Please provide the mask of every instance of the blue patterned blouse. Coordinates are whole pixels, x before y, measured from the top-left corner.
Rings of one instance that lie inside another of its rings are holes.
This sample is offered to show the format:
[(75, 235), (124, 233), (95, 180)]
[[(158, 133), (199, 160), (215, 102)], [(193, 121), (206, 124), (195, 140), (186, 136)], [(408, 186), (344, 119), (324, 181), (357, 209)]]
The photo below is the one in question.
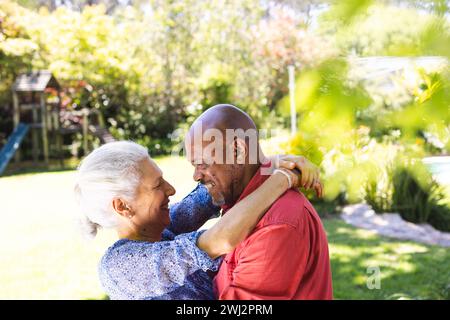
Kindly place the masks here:
[(203, 251), (196, 246), (197, 240), (201, 232), (194, 231), (200, 227), (210, 218), (218, 215), (220, 209), (212, 204), (211, 199), (205, 187), (199, 184), (193, 191), (180, 202), (170, 207), (171, 225), (163, 231), (162, 241), (154, 243), (121, 239), (108, 248), (99, 265), (99, 275), (102, 286), (111, 299), (150, 299), (179, 300), (198, 299), (205, 300), (214, 299), (211, 279), (206, 272), (208, 270), (217, 271), (222, 258), (213, 260)]

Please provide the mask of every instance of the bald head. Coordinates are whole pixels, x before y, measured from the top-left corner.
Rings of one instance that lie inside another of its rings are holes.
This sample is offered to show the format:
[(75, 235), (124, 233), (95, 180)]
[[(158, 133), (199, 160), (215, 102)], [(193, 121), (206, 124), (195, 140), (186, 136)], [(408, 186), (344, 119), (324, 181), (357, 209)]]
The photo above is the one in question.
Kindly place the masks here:
[(262, 155), (259, 145), (257, 128), (250, 116), (235, 106), (227, 104), (220, 104), (212, 107), (199, 116), (191, 127), (185, 141), (187, 159), (195, 166), (194, 179), (207, 187), (214, 203), (218, 205), (234, 203), (242, 192), (244, 187), (259, 168)]
[[(234, 161), (232, 158), (234, 151), (237, 147), (243, 148), (245, 152), (239, 154), (243, 155), (237, 160), (243, 163), (249, 161), (254, 164), (258, 163), (259, 151), (259, 142), (258, 131), (255, 124), (249, 115), (240, 109), (230, 104), (218, 104), (207, 110), (197, 118), (190, 128), (188, 136), (188, 140), (197, 142), (197, 146), (202, 149), (201, 152), (205, 149), (205, 143), (211, 147), (214, 147), (214, 151), (219, 153), (214, 161), (231, 163)], [(228, 152), (226, 162), (221, 150), (223, 145), (223, 152)], [(211, 145), (210, 141), (214, 142), (215, 146)], [(235, 145), (240, 143), (240, 147)], [(250, 161), (249, 157), (253, 158)]]
[(245, 130), (252, 129), (256, 130), (256, 126), (255, 124), (248, 114), (244, 112), (240, 109), (232, 105), (228, 104), (219, 104), (210, 108), (200, 115), (192, 125), (190, 130), (194, 130), (197, 126), (201, 125), (203, 130), (212, 129), (218, 129), (223, 132), (227, 129), (234, 129), (232, 130), (240, 129)]

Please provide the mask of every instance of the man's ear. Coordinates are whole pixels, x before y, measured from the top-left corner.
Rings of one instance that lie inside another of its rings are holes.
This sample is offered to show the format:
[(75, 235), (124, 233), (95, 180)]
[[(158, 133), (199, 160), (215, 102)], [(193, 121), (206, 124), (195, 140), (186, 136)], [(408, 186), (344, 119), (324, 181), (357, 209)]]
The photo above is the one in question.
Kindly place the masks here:
[(132, 213), (130, 208), (125, 201), (119, 198), (114, 198), (112, 201), (112, 206), (116, 213), (126, 218), (130, 218), (132, 217)]
[(236, 138), (234, 142), (234, 144), (236, 164), (245, 164), (246, 159), (248, 150), (247, 147), (247, 146), (244, 140), (239, 138)]

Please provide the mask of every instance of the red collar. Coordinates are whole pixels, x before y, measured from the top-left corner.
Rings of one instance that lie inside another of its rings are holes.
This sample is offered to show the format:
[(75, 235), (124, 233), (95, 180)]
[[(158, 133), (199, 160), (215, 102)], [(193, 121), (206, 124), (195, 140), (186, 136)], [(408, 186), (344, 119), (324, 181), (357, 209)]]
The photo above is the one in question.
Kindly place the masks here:
[(246, 197), (254, 191), (268, 179), (270, 175), (266, 174), (262, 176), (261, 171), (262, 168), (266, 168), (271, 166), (271, 162), (267, 162), (269, 163), (262, 164), (244, 189), (237, 201), (234, 204), (230, 205), (225, 205), (221, 206), (223, 213), (225, 213), (230, 209), (238, 202), (245, 198)]

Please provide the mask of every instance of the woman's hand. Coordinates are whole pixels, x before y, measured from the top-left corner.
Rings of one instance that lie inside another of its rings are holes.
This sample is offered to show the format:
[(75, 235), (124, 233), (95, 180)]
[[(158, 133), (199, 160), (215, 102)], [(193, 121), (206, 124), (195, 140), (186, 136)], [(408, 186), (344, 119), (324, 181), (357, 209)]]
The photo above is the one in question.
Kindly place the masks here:
[(272, 175), (267, 179), (254, 191), (242, 200), (237, 202), (216, 224), (199, 236), (197, 242), (197, 246), (208, 254), (213, 259), (217, 257), (230, 252), (250, 234), (263, 216), (273, 203), (289, 189), (294, 187), (299, 188), (300, 175), (298, 171), (291, 170), (283, 168), (278, 168), (272, 172)]
[(285, 155), (277, 155), (271, 159), (276, 169), (277, 168), (283, 168), (291, 170), (297, 169), (300, 173), (300, 186), (306, 189), (314, 188), (315, 192), (318, 197), (323, 197), (323, 187), (319, 177), (320, 173), (320, 169), (303, 156)]
[(281, 177), (281, 175), (285, 177), (287, 183), (286, 186), (287, 189), (294, 188), (298, 188), (300, 187), (301, 175), (297, 170), (287, 169), (283, 167), (274, 170), (273, 173), (274, 175), (279, 174)]

